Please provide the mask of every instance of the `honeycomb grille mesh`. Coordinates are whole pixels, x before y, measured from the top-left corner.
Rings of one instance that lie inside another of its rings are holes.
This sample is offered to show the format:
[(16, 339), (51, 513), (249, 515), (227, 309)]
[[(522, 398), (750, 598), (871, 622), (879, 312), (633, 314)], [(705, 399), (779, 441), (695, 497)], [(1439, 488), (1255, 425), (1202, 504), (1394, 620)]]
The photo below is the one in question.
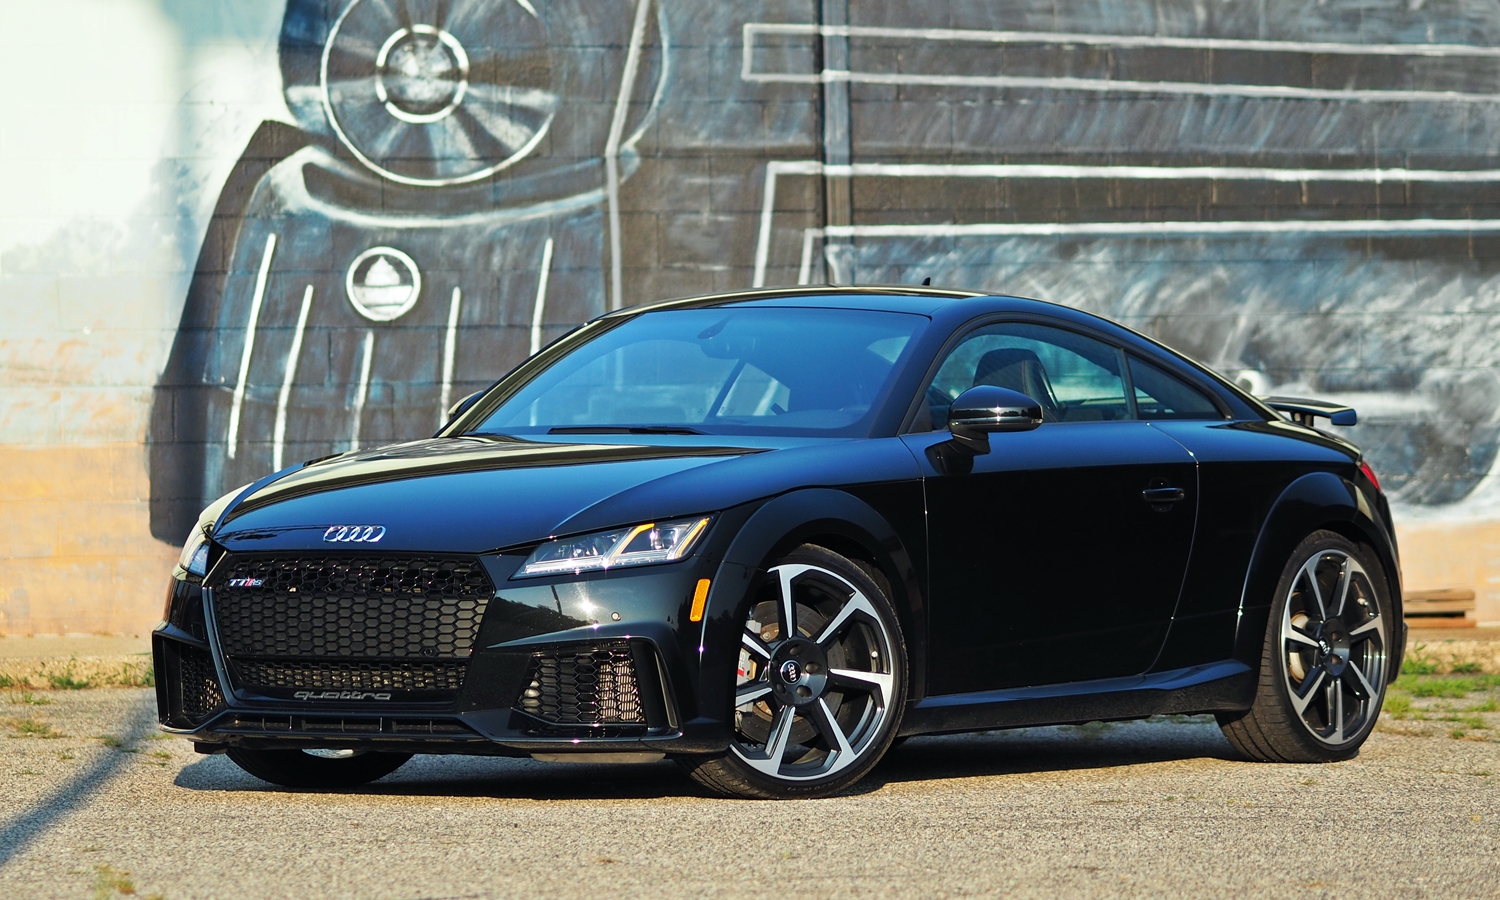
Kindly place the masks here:
[(236, 668), (240, 677), (245, 683), (262, 687), (378, 691), (456, 691), (462, 688), (466, 669), (466, 662), (434, 663), (305, 661), (238, 662)]
[(183, 715), (194, 721), (200, 721), (226, 704), (211, 659), (207, 653), (192, 647), (183, 646), (179, 648), (181, 688), (181, 706)]
[(214, 610), (225, 654), (233, 657), (468, 658), (481, 618), (495, 588), (481, 564), (472, 559), (361, 557), (320, 558), (256, 558), (232, 560), (214, 589)]
[(541, 652), (533, 656), (518, 707), (522, 711), (551, 723), (589, 725), (646, 723), (632, 652), (628, 642), (621, 641), (581, 648), (563, 648)]

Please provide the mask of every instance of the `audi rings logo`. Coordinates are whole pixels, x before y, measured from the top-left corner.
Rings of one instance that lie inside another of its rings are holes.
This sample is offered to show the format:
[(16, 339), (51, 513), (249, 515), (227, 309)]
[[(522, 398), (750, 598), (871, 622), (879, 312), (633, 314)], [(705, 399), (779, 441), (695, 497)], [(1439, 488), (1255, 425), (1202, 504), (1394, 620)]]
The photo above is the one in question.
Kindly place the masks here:
[(323, 536), (323, 541), (333, 543), (377, 543), (386, 535), (386, 527), (379, 525), (336, 525), (328, 527)]

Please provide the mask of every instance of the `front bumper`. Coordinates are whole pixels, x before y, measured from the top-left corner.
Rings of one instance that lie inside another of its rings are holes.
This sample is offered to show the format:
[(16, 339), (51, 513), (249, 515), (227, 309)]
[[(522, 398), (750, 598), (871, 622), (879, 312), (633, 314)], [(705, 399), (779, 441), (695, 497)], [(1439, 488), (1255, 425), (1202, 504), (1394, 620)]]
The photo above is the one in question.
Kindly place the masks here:
[[(554, 579), (509, 580), (523, 556), (481, 557), (497, 588), (480, 622), (461, 687), (454, 691), (342, 690), (295, 684), (272, 689), (247, 685), (234, 658), (226, 655), (216, 626), (213, 589), (175, 580), (169, 616), (152, 634), (162, 730), (191, 739), (209, 752), (221, 747), (378, 749), (403, 752), (518, 756), (558, 752), (710, 754), (726, 750), (730, 732), (722, 715), (704, 715), (702, 710), (718, 708), (727, 668), (701, 651), (703, 627), (687, 620), (696, 581), (717, 576), (717, 563), (707, 555), (670, 565)], [(629, 675), (630, 696), (639, 700), (627, 720), (590, 721), (564, 700), (547, 702), (551, 683), (600, 681), (605, 670)]]

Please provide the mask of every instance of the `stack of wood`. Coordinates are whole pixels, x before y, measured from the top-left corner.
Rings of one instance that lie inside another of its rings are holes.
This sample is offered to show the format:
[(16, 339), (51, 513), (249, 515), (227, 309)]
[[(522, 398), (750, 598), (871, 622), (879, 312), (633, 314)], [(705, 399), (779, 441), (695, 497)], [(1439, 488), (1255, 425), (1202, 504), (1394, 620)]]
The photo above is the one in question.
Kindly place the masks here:
[(1472, 614), (1476, 609), (1476, 595), (1472, 589), (1456, 588), (1408, 592), (1403, 599), (1404, 618), (1410, 628), (1450, 628), (1475, 627), (1477, 620)]

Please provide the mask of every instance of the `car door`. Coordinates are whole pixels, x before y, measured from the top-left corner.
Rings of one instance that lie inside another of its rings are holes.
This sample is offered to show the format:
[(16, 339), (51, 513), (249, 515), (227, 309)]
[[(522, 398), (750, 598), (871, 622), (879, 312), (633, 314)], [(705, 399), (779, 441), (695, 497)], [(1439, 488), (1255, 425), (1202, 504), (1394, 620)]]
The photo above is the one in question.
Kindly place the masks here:
[[(1074, 331), (1026, 322), (998, 322), (974, 328), (947, 351), (926, 391), (926, 405), (904, 439), (923, 465), (929, 537), (929, 694), (949, 694), (1141, 674), (1151, 665), (1166, 635), (1191, 550), (1198, 492), (1194, 458), (1179, 444), (1138, 417), (1120, 348)], [(946, 429), (947, 406), (965, 389), (979, 384), (991, 384), (1024, 392), (1042, 405), (1045, 423), (1031, 431), (992, 435), (989, 454), (960, 453)]]

